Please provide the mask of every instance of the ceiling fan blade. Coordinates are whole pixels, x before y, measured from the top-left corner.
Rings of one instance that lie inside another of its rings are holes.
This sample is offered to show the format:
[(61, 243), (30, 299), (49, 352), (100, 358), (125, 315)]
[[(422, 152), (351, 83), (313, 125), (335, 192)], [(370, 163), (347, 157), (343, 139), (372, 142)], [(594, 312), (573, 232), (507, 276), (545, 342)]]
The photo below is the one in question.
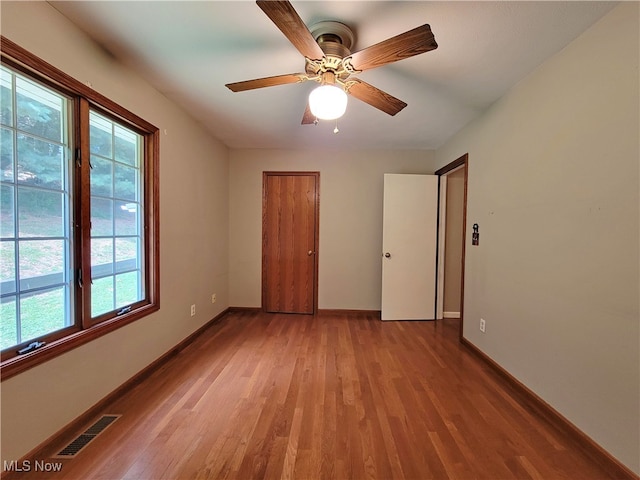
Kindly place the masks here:
[(348, 93), (360, 100), (392, 116), (393, 116), (402, 110), (408, 104), (371, 85), (358, 79), (349, 79), (349, 82), (355, 82), (348, 88)]
[(355, 70), (362, 71), (378, 67), (436, 49), (438, 46), (429, 25), (423, 25), (374, 45), (366, 48), (347, 57)]
[(316, 122), (316, 118), (313, 114), (310, 109), (309, 103), (307, 102), (304, 114), (301, 123), (302, 125), (315, 124)]
[(281, 75), (256, 79), (226, 84), (225, 86), (234, 92), (237, 92), (279, 85), (302, 82), (306, 80), (306, 76), (303, 74), (284, 74), (286, 75)]
[(281, 31), (303, 56), (315, 60), (323, 59), (324, 53), (310, 32), (289, 1), (259, 0), (256, 3)]

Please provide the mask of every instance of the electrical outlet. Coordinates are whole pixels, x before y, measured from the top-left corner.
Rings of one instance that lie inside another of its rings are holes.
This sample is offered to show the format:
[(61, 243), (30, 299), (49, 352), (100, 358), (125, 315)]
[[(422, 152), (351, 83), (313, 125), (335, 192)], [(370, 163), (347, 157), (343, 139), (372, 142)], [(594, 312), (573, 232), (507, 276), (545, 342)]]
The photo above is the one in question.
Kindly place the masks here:
[(196, 312), (196, 307), (194, 303), (192, 306), (191, 304), (191, 316), (195, 316)]
[(216, 303), (217, 298), (215, 293), (211, 295), (211, 302), (212, 304)]
[(485, 320), (481, 318), (479, 328), (482, 333), (485, 333), (486, 328), (486, 324)]

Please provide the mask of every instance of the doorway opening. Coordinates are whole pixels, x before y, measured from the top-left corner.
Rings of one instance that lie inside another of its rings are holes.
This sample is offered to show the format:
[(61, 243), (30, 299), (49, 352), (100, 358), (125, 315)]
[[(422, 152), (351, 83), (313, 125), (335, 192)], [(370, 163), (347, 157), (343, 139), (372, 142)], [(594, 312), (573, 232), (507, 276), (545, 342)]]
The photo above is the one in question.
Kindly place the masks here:
[(464, 308), (464, 290), (467, 198), (468, 154), (464, 154), (454, 161), (435, 172), (439, 179), (438, 251), (437, 268), (436, 316), (438, 320), (450, 318), (459, 318), (459, 339), (463, 338)]

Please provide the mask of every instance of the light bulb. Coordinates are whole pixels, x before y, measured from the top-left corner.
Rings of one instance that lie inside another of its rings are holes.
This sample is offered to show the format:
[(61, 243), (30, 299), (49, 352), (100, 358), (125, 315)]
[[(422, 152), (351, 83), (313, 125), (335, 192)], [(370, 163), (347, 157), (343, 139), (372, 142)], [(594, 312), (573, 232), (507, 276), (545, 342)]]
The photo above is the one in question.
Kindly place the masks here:
[(320, 119), (327, 120), (337, 119), (345, 113), (347, 104), (347, 93), (341, 88), (334, 85), (321, 85), (312, 91), (309, 96), (309, 106), (313, 115)]

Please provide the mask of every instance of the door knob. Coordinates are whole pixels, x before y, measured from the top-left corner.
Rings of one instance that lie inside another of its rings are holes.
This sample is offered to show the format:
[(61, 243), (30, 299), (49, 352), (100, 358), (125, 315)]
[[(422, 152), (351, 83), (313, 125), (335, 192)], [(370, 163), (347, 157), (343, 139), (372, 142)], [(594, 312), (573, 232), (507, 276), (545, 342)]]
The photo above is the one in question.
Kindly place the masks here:
[(391, 258), (391, 254), (388, 252), (387, 252), (383, 255), (387, 258)]
[(308, 256), (310, 256), (314, 254), (315, 253), (311, 250), (308, 251)]

